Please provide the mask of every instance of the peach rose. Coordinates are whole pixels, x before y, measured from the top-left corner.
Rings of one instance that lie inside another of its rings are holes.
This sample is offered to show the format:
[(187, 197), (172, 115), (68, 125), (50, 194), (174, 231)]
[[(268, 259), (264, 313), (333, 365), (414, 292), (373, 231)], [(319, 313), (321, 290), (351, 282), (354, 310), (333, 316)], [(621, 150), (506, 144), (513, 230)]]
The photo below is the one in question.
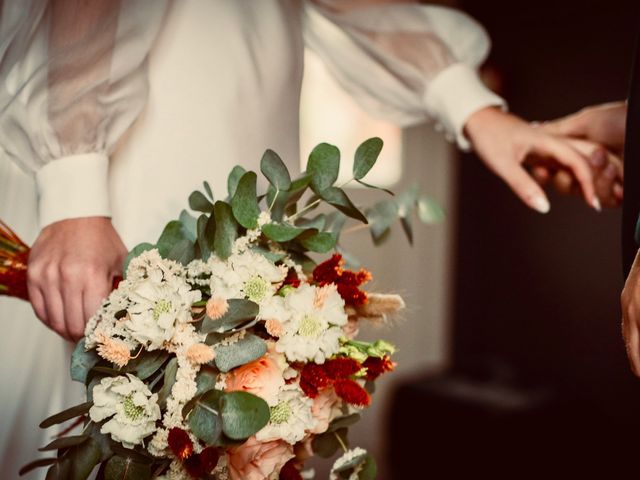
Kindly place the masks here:
[(266, 401), (270, 406), (276, 405), (279, 391), (285, 385), (285, 381), (283, 377), (284, 367), (283, 359), (279, 358), (281, 355), (274, 352), (269, 352), (260, 358), (254, 361), (238, 367), (230, 372), (226, 379), (226, 391), (243, 391), (251, 393), (260, 397)]
[(246, 442), (238, 447), (229, 449), (227, 453), (229, 472), (231, 480), (264, 480), (269, 478), (273, 473), (279, 473), (282, 468), (290, 459), (294, 457), (293, 448), (291, 445), (281, 440), (265, 442), (259, 442), (254, 437), (250, 437)]
[(309, 432), (316, 434), (324, 433), (328, 428), (331, 421), (335, 418), (336, 412), (336, 407), (339, 401), (339, 399), (333, 388), (328, 388), (321, 391), (316, 397), (312, 406), (312, 414), (315, 421), (315, 425)]

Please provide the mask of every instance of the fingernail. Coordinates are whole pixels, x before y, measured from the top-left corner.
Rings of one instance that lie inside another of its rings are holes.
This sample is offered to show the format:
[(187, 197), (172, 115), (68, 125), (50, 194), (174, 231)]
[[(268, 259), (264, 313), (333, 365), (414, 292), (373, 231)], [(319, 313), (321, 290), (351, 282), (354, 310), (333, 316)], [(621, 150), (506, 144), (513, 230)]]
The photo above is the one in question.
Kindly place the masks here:
[(601, 204), (599, 199), (597, 197), (593, 199), (592, 204), (593, 208), (598, 212), (601, 212), (602, 210)]
[(550, 211), (550, 205), (548, 201), (544, 196), (539, 195), (534, 197), (533, 197), (531, 201), (531, 205), (534, 209), (540, 213), (545, 214)]
[(604, 165), (606, 161), (606, 156), (605, 152), (601, 149), (597, 148), (589, 157), (589, 160), (593, 167), (600, 167)]

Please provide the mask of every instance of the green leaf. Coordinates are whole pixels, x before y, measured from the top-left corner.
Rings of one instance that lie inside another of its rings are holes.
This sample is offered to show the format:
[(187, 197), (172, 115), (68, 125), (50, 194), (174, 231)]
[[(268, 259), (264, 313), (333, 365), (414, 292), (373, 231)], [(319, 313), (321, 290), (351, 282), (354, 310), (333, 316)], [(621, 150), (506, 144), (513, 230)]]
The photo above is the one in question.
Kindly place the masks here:
[(171, 393), (171, 390), (174, 384), (175, 384), (177, 371), (178, 366), (176, 357), (172, 357), (167, 364), (164, 372), (163, 385), (158, 394), (158, 403), (162, 409), (165, 407), (167, 399)]
[(105, 480), (147, 480), (151, 478), (151, 469), (149, 465), (135, 462), (131, 457), (112, 456), (106, 464), (105, 473)]
[(101, 359), (94, 350), (85, 351), (85, 338), (82, 338), (76, 345), (71, 357), (70, 368), (70, 373), (72, 380), (80, 382), (84, 384), (87, 380), (88, 373)]
[(246, 173), (246, 170), (242, 167), (236, 164), (231, 171), (228, 177), (227, 183), (228, 191), (228, 197), (232, 198), (235, 193), (237, 187), (241, 177)]
[(325, 214), (320, 214), (312, 219), (299, 219), (296, 223), (296, 227), (300, 228), (309, 229), (313, 228), (319, 230), (317, 231), (322, 231), (326, 225), (327, 217)]
[(69, 480), (71, 473), (71, 461), (67, 458), (61, 458), (58, 462), (53, 464), (49, 469), (46, 476), (46, 480)]
[(202, 192), (198, 191), (193, 191), (189, 197), (189, 205), (192, 210), (207, 213), (211, 213), (213, 210), (213, 204)]
[(357, 149), (355, 153), (353, 168), (353, 177), (358, 180), (366, 176), (366, 175), (375, 164), (382, 149), (383, 145), (383, 141), (377, 137), (373, 137), (362, 143)]
[(327, 253), (335, 247), (337, 239), (337, 234), (332, 232), (318, 232), (305, 238), (301, 237), (299, 243), (308, 250), (319, 253)]
[(339, 478), (350, 478), (351, 474), (358, 468), (358, 472), (357, 476), (358, 480), (372, 480), (376, 479), (377, 469), (374, 459), (367, 453), (362, 453), (362, 454), (354, 457), (334, 470), (339, 476)]
[(225, 373), (236, 367), (253, 361), (263, 356), (267, 350), (267, 346), (264, 340), (252, 334), (246, 334), (243, 338), (232, 344), (228, 345), (220, 345), (215, 348), (216, 355), (215, 358), (215, 363), (219, 370)]
[(355, 181), (361, 185), (365, 187), (373, 189), (382, 191), (392, 196), (395, 196), (394, 192), (388, 189), (363, 182), (362, 180), (356, 179)]
[(101, 452), (100, 445), (92, 438), (88, 438), (88, 440), (72, 448), (68, 454), (71, 461), (71, 474), (70, 478), (73, 480), (85, 480), (89, 477), (95, 466), (101, 461)]
[(186, 238), (181, 240), (172, 247), (167, 254), (166, 258), (180, 263), (186, 265), (192, 261), (195, 257), (195, 247), (194, 242)]
[(91, 437), (87, 435), (74, 435), (76, 436), (63, 437), (57, 438), (45, 446), (38, 449), (40, 451), (45, 451), (63, 449), (78, 445), (84, 442)]
[(275, 263), (281, 260), (288, 255), (285, 253), (278, 253), (270, 251), (269, 249), (263, 246), (259, 245), (254, 246), (249, 249), (260, 254), (266, 258), (273, 263)]
[(367, 219), (354, 205), (342, 189), (335, 187), (329, 187), (320, 193), (321, 198), (339, 210), (346, 215), (367, 224)]
[(259, 311), (259, 306), (254, 302), (244, 299), (230, 299), (228, 302), (228, 309), (224, 316), (216, 320), (206, 317), (203, 322), (201, 328), (201, 333), (206, 333), (215, 332), (222, 333), (233, 330), (255, 319)]
[(314, 148), (309, 157), (306, 169), (306, 172), (311, 175), (311, 184), (314, 191), (319, 193), (330, 187), (334, 184), (338, 177), (340, 162), (340, 153), (337, 147), (326, 143), (321, 143)]
[(260, 211), (258, 206), (256, 188), (257, 177), (255, 172), (249, 171), (242, 176), (238, 183), (237, 188), (232, 198), (231, 204), (234, 217), (240, 225), (248, 229), (253, 229), (257, 227), (257, 221)]
[(426, 224), (432, 224), (442, 222), (445, 218), (445, 213), (435, 200), (425, 197), (421, 197), (418, 201), (418, 216), (421, 221)]
[(123, 271), (126, 279), (126, 275), (130, 261), (144, 252), (156, 248), (156, 246), (146, 242), (145, 243), (141, 243), (134, 247), (128, 254), (125, 260), (123, 267)]
[(291, 185), (291, 178), (287, 167), (277, 153), (269, 149), (265, 151), (265, 152), (261, 160), (260, 168), (262, 173), (266, 177), (270, 184), (280, 191), (289, 189)]
[(193, 408), (188, 415), (188, 424), (193, 434), (208, 445), (214, 444), (219, 437), (222, 430), (222, 423), (220, 417), (220, 399), (222, 394), (218, 391), (213, 390), (203, 394), (199, 399), (197, 399)]
[(196, 383), (197, 387), (195, 396), (202, 394), (210, 390), (214, 389), (216, 384), (218, 375), (216, 370), (212, 367), (208, 365), (202, 365), (199, 372), (196, 377)]
[(400, 219), (403, 230), (411, 246), (412, 244), (413, 246), (413, 226), (412, 217), (410, 216), (404, 216), (400, 218)]
[(339, 436), (343, 443), (348, 446), (349, 444), (347, 436), (348, 431), (346, 428), (342, 428), (335, 431), (327, 432), (315, 436), (312, 441), (312, 448), (314, 453), (323, 458), (330, 458), (342, 447), (337, 437)]
[(214, 207), (214, 213), (216, 221), (216, 228), (214, 238), (214, 250), (218, 257), (225, 261), (231, 254), (233, 245), (236, 238), (237, 232), (236, 224), (233, 216), (231, 207), (226, 202), (218, 201)]
[(292, 240), (304, 232), (304, 228), (299, 228), (289, 224), (283, 223), (269, 223), (262, 226), (262, 232), (271, 240), (278, 242), (284, 242)]
[(375, 460), (371, 455), (367, 454), (366, 458), (360, 471), (358, 474), (358, 480), (375, 480), (377, 477), (377, 466)]
[(179, 220), (175, 220), (168, 223), (165, 227), (157, 243), (157, 247), (161, 256), (165, 259), (176, 244), (177, 244), (182, 240), (188, 239), (189, 236), (182, 224)]
[(116, 443), (112, 440), (108, 434), (102, 434), (100, 431), (102, 425), (91, 422), (87, 431), (91, 437), (97, 442), (100, 447), (101, 451), (101, 462), (104, 462), (113, 455), (112, 444)]
[(340, 429), (349, 427), (355, 424), (361, 419), (361, 415), (357, 413), (352, 414), (337, 418), (331, 422), (327, 431), (330, 432), (336, 431)]
[(196, 217), (195, 217), (185, 210), (182, 210), (179, 217), (179, 220), (183, 227), (182, 232), (185, 237), (192, 242), (195, 242), (197, 238), (197, 221)]
[(165, 362), (169, 357), (169, 352), (162, 350), (155, 350), (150, 352), (144, 351), (136, 358), (130, 361), (125, 368), (125, 372), (134, 373), (140, 380), (145, 380), (158, 371), (158, 370)]
[(221, 399), (222, 431), (230, 438), (236, 440), (241, 440), (250, 437), (266, 426), (270, 418), (270, 409), (266, 402), (261, 398), (246, 392), (238, 391), (224, 394)]
[[(198, 217), (197, 224), (197, 244), (199, 248), (200, 252), (200, 258), (206, 261), (212, 253), (213, 247), (213, 235), (209, 238), (207, 234), (207, 227), (210, 218), (205, 214), (203, 214)], [(215, 220), (214, 225), (215, 227)]]
[(28, 463), (22, 467), (19, 471), (19, 476), (22, 476), (32, 470), (38, 468), (51, 465), (57, 462), (59, 458), (53, 457), (47, 458), (41, 458)]
[(89, 410), (92, 406), (94, 402), (86, 402), (81, 404), (71, 407), (61, 412), (51, 416), (44, 420), (39, 424), (40, 428), (47, 428), (54, 425), (59, 424), (76, 417), (87, 414)]
[(391, 200), (386, 200), (377, 203), (370, 209), (366, 212), (369, 223), (369, 228), (375, 244), (396, 220), (398, 216), (398, 207), (395, 201)]
[(210, 200), (213, 202), (214, 200), (214, 195), (211, 188), (209, 183), (206, 180), (205, 182), (204, 180), (203, 185), (205, 192)]

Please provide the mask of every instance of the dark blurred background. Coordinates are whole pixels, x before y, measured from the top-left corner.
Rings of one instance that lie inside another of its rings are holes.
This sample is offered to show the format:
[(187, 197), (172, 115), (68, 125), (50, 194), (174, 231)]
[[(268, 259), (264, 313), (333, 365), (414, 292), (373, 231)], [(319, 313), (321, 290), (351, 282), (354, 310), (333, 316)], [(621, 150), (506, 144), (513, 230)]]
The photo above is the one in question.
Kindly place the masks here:
[[(553, 209), (546, 217), (530, 212), (477, 160), (466, 156), (459, 161), (458, 184), (451, 362), (447, 373), (406, 382), (397, 388), (389, 419), (392, 478), (458, 478), (470, 474), (496, 478), (555, 477), (562, 472), (569, 478), (589, 478), (601, 467), (607, 478), (619, 478), (615, 472), (635, 473), (640, 451), (640, 383), (629, 371), (621, 338), (619, 297), (623, 283), (620, 259), (620, 211), (593, 214), (576, 201), (552, 200)], [(469, 0), (456, 3), (486, 26), (494, 43), (488, 67), (497, 73), (502, 95), (507, 98), (512, 111), (528, 119), (551, 119), (593, 104), (625, 98), (635, 38), (640, 29), (640, 2), (612, 0), (584, 1), (539, 1)], [(408, 436), (417, 437), (421, 442), (407, 442)]]

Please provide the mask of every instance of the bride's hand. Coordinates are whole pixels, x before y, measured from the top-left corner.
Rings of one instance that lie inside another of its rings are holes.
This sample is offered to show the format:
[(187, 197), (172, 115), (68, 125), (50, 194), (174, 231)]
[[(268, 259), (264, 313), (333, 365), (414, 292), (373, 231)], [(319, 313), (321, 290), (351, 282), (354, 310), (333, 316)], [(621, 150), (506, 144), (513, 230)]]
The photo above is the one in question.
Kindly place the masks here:
[(97, 310), (103, 299), (107, 297), (112, 288), (113, 278), (122, 274), (123, 261), (128, 251), (107, 217), (90, 217), (64, 220), (52, 224), (44, 228), (31, 249), (27, 270), (29, 295), (36, 315), (50, 328), (68, 340), (77, 340), (83, 336), (85, 323)]
[(507, 183), (514, 192), (525, 204), (542, 213), (548, 212), (550, 207), (548, 200), (543, 190), (529, 174), (524, 166), (525, 162), (533, 156), (544, 159), (547, 163), (569, 171), (579, 184), (584, 198), (589, 205), (599, 211), (600, 202), (595, 193), (594, 179), (586, 157), (565, 140), (532, 126), (518, 117), (504, 112), (497, 108), (489, 107), (472, 114), (465, 126), (465, 132), (478, 155), (490, 169)]

